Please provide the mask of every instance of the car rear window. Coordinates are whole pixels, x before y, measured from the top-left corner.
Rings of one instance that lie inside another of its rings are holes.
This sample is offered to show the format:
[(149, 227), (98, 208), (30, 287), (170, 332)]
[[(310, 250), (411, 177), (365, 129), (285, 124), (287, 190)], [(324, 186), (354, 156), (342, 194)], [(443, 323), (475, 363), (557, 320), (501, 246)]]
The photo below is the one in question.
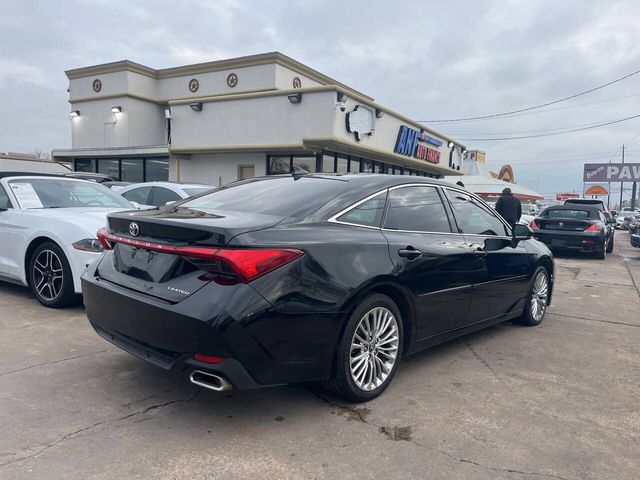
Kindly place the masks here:
[(299, 177), (287, 176), (285, 177), (275, 177), (232, 184), (218, 189), (206, 195), (181, 203), (179, 206), (213, 212), (226, 211), (245, 212), (283, 216), (297, 216), (304, 212), (312, 212), (318, 209), (346, 189), (348, 182), (318, 177)]
[(585, 219), (589, 218), (589, 210), (567, 209), (552, 209), (548, 210), (546, 216), (553, 218), (566, 218)]

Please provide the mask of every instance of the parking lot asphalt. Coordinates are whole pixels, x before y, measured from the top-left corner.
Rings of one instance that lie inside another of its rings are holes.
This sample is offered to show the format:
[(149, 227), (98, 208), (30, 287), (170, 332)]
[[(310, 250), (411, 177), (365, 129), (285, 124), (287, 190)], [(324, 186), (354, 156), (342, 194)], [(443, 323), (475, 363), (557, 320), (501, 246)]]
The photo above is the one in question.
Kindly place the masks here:
[(65, 310), (45, 309), (23, 288), (0, 283), (0, 479), (81, 479), (340, 478), (518, 479), (527, 478), (592, 479), (638, 479), (640, 467), (640, 250), (631, 248), (627, 232), (617, 232), (615, 251), (604, 262), (580, 256), (558, 256), (554, 300), (542, 325), (533, 329), (507, 323), (455, 340), (404, 360), (392, 385), (380, 398), (363, 405), (347, 405), (311, 384), (256, 391), (216, 393), (191, 385), (184, 377), (153, 367), (108, 344), (91, 330), (81, 306)]

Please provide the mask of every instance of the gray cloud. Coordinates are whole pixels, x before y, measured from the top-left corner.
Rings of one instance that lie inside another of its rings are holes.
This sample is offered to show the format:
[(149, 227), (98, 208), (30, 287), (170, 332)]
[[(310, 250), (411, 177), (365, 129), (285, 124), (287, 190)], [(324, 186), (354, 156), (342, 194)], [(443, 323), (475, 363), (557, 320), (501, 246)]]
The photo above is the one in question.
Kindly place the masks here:
[[(334, 0), (310, 2), (211, 1), (203, 0), (123, 2), (102, 0), (49, 2), (5, 0), (0, 25), (4, 37), (0, 47), (0, 151), (33, 151), (70, 146), (65, 69), (127, 58), (156, 68), (278, 50), (376, 98), (379, 102), (416, 119), (450, 118), (495, 113), (540, 103), (593, 87), (638, 69), (640, 54), (640, 22), (634, 1), (497, 1), (368, 2), (357, 4)], [(468, 146), (486, 150), (489, 164), (496, 171), (504, 162), (513, 164), (518, 181), (545, 192), (581, 189), (581, 164), (585, 161), (608, 161), (622, 143), (631, 140), (640, 130), (640, 121), (635, 120), (599, 129), (553, 137), (505, 142), (467, 142)], [(476, 133), (531, 131), (592, 123), (638, 114), (638, 97), (511, 118), (454, 124), (431, 124), (432, 129), (464, 138)], [(568, 106), (640, 93), (640, 75), (601, 91), (557, 106)], [(640, 159), (640, 136), (629, 148), (628, 160)]]

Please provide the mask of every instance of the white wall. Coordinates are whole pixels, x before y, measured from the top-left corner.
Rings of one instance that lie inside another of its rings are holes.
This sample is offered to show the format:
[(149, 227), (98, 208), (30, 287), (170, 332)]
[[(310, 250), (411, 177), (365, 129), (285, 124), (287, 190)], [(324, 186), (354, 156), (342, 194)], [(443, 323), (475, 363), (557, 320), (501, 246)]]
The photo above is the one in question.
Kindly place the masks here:
[(301, 104), (291, 104), (286, 95), (241, 99), (233, 99), (204, 103), (202, 112), (195, 112), (187, 105), (172, 105), (172, 147), (178, 150), (182, 147), (189, 148), (201, 148), (232, 145), (239, 146), (289, 144), (301, 145), (303, 138), (307, 136), (320, 137), (333, 135), (335, 92), (303, 93)]
[[(203, 183), (215, 186), (223, 185), (238, 180), (238, 167), (241, 165), (254, 165), (255, 169), (255, 176), (262, 176), (266, 174), (266, 157), (264, 153), (250, 153), (226, 154), (221, 153), (217, 154), (201, 154), (191, 155), (188, 160), (184, 159), (179, 160), (180, 177), (178, 181), (187, 182)], [(169, 181), (177, 181), (177, 162), (176, 158), (170, 158)]]
[(293, 89), (293, 78), (296, 77), (300, 78), (301, 82), (301, 88), (313, 87), (322, 85), (322, 84), (288, 68), (281, 65), (275, 65), (275, 84), (277, 89)]

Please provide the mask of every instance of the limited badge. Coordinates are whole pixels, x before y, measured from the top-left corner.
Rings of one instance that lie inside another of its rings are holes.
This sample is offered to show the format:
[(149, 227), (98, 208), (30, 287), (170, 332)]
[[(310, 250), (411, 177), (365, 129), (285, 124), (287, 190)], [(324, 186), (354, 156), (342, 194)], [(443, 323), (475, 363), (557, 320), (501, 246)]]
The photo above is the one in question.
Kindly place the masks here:
[(101, 91), (102, 85), (102, 83), (100, 79), (95, 79), (93, 82), (92, 86), (94, 91), (95, 92), (97, 93)]
[(226, 81), (228, 86), (231, 88), (233, 88), (237, 85), (238, 81), (238, 76), (234, 73), (230, 73), (227, 77)]
[(292, 82), (293, 88), (301, 88), (301, 80), (298, 76), (294, 77)]
[(194, 78), (189, 81), (188, 86), (189, 90), (193, 93), (197, 92), (199, 88), (199, 82), (198, 80)]

